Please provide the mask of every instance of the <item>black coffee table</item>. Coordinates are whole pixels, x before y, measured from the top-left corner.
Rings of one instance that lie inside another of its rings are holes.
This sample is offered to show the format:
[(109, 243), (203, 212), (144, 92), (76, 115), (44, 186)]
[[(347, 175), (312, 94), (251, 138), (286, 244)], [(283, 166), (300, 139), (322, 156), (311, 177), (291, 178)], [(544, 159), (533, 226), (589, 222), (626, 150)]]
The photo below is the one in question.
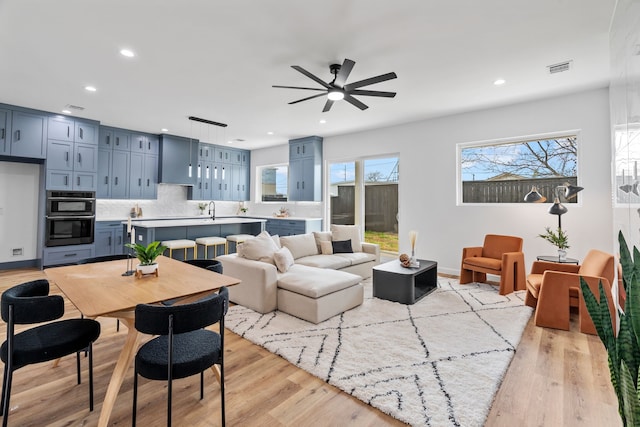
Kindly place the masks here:
[(398, 260), (394, 260), (389, 262), (373, 267), (373, 296), (379, 298), (406, 304), (413, 304), (421, 299), (437, 288), (437, 262), (426, 260), (419, 260), (420, 267), (413, 268), (403, 268)]

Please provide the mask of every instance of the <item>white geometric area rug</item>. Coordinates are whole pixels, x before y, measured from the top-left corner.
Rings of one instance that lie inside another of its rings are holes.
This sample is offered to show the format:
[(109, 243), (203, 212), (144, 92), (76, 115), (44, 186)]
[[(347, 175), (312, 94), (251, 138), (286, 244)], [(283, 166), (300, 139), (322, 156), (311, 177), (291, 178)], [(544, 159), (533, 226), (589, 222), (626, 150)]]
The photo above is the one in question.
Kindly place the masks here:
[(496, 286), (478, 283), (460, 285), (456, 280), (439, 278), (438, 289), (413, 305), (405, 305), (372, 297), (371, 279), (365, 281), (365, 299), (363, 305), (316, 325), (278, 311), (266, 314), (260, 314), (241, 306), (231, 306), (224, 322), (228, 329), (282, 357), (299, 367), (401, 421), (418, 426), (483, 426), (498, 389), (533, 310), (523, 303), (524, 290), (501, 297)]

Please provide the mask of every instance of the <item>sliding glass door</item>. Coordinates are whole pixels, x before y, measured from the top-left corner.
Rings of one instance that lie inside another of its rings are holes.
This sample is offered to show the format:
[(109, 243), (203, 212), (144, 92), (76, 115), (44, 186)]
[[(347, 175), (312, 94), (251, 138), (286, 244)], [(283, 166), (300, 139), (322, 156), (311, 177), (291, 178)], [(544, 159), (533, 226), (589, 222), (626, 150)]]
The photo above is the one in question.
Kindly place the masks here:
[(399, 170), (398, 158), (394, 156), (380, 158), (363, 158), (350, 161), (333, 163), (329, 164), (330, 219), (332, 224), (363, 225), (365, 241), (380, 244), (382, 252), (398, 253), (398, 221), (397, 223)]

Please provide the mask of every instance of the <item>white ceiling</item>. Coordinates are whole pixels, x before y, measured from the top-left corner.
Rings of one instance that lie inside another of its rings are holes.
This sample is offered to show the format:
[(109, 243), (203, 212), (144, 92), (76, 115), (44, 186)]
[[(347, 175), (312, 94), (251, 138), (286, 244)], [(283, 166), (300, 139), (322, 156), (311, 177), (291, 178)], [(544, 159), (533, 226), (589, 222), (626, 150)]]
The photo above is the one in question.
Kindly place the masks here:
[[(170, 133), (217, 143), (243, 138), (234, 146), (251, 149), (285, 143), (288, 139), (315, 134), (329, 136), (423, 119), (609, 85), (608, 31), (616, 0), (470, 0), (448, 1), (422, 0), (258, 0), (57, 0), (0, 0), (0, 102), (60, 113), (68, 103), (86, 108), (75, 116), (100, 120), (102, 124), (155, 133), (166, 127)], [(362, 111), (345, 102), (336, 102), (330, 112), (322, 113), (323, 97), (293, 105), (287, 103), (316, 93), (308, 91), (271, 88), (272, 84), (314, 87), (318, 84), (289, 67), (295, 64), (330, 82), (329, 63), (341, 63), (346, 57), (356, 62), (348, 83), (393, 71), (399, 78), (362, 89), (397, 91), (395, 99), (358, 97), (371, 108)], [(549, 76), (546, 66), (572, 59), (571, 71)], [(191, 115), (229, 124), (226, 129), (194, 123), (186, 118)], [(125, 46), (138, 54), (129, 60), (118, 53)], [(506, 78), (507, 84), (497, 87), (492, 84), (496, 78)], [(96, 93), (84, 91), (85, 85), (95, 85)]]

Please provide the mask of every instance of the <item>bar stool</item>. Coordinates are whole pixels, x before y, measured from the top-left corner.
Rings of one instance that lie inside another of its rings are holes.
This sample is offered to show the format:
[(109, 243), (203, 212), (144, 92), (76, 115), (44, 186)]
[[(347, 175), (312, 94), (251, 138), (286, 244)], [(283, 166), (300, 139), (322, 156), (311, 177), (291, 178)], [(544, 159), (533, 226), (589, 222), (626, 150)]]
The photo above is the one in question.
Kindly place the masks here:
[(214, 249), (214, 254), (213, 258), (217, 257), (217, 246), (224, 245), (224, 254), (228, 253), (227, 239), (221, 237), (213, 236), (211, 237), (200, 237), (195, 240), (196, 244), (204, 246), (204, 258), (208, 260), (208, 247), (213, 245)]
[(248, 234), (237, 234), (235, 235), (229, 235), (225, 238), (228, 242), (232, 242), (235, 244), (233, 253), (234, 252), (237, 252), (237, 245), (244, 242), (249, 239), (254, 238), (255, 236)]
[(169, 257), (172, 258), (172, 251), (175, 249), (184, 249), (184, 260), (188, 259), (187, 258), (188, 250), (190, 248), (193, 250), (194, 258), (196, 257), (196, 245), (195, 241), (187, 239), (180, 239), (176, 240), (172, 240), (162, 241), (161, 244), (162, 246), (166, 246), (169, 251)]

